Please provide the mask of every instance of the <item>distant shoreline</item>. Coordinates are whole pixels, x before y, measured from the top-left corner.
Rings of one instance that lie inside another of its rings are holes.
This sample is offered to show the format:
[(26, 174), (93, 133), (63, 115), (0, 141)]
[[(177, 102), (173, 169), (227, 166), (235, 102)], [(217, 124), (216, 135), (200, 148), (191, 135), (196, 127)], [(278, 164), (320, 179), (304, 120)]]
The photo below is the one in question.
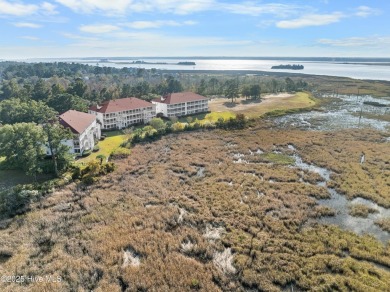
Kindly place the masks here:
[(338, 64), (344, 65), (342, 64), (349, 65), (360, 65), (377, 66), (390, 66), (390, 61), (389, 63), (385, 62), (365, 63), (367, 62), (344, 62), (342, 63), (335, 63)]
[(214, 74), (233, 75), (231, 76), (238, 75), (244, 75), (267, 76), (271, 76), (284, 77), (282, 76), (290, 77), (288, 76), (295, 77), (308, 77), (312, 78), (325, 77), (334, 78), (349, 79), (360, 80), (373, 81), (390, 82), (389, 80), (382, 80), (366, 78), (355, 78), (342, 76), (338, 76), (322, 74), (313, 74), (293, 72), (278, 72), (250, 70), (202, 70), (192, 69), (194, 70), (179, 69), (175, 70), (171, 69), (158, 69), (158, 72), (168, 74), (183, 74), (181, 73), (190, 74)]
[[(343, 64), (338, 60), (333, 60), (330, 62), (309, 62), (312, 64), (302, 63), (306, 69), (300, 73), (294, 70), (270, 70), (271, 65), (275, 65), (270, 62), (265, 65), (260, 61), (258, 67), (255, 61), (247, 67), (247, 62), (234, 62), (233, 66), (229, 66), (229, 63), (219, 62), (196, 62), (196, 66), (165, 65), (135, 64), (131, 63), (134, 59), (113, 58), (107, 63), (103, 63), (99, 64), (95, 58), (67, 59), (56, 59), (44, 58), (46, 59), (25, 60), (25, 62), (31, 63), (44, 62), (56, 62), (77, 63), (86, 64), (94, 66), (106, 67), (106, 66), (120, 69), (125, 68), (134, 70), (142, 68), (147, 70), (152, 69), (170, 73), (185, 73), (194, 74), (198, 73), (211, 74), (223, 74), (233, 76), (237, 74), (247, 74), (269, 76), (293, 76), (297, 77), (314, 76), (344, 77), (353, 79), (390, 81), (390, 57), (385, 64), (376, 63), (380, 59), (370, 59), (372, 62), (363, 63), (364, 59), (359, 59), (360, 63), (365, 64), (366, 70), (358, 70), (360, 65), (347, 64)], [(182, 62), (184, 58), (177, 59), (171, 58), (166, 58), (168, 60), (145, 58), (145, 63), (160, 62), (175, 63)], [(131, 64), (117, 64), (122, 61), (123, 63), (127, 61)], [(347, 63), (353, 63), (351, 58)], [(100, 60), (104, 61), (109, 60), (101, 58)], [(288, 63), (282, 61), (278, 64)], [(192, 61), (196, 61), (195, 57)], [(344, 71), (343, 65), (346, 67)]]
[(361, 63), (365, 64), (370, 63), (376, 64), (377, 63), (390, 63), (390, 57), (244, 57), (222, 56), (184, 56), (168, 57), (160, 56), (144, 57), (140, 56), (108, 57), (103, 57), (95, 56), (93, 57), (69, 57), (47, 58), (34, 58), (0, 59), (3, 61), (35, 62), (40, 60), (49, 61), (57, 60), (62, 61), (77, 60), (87, 62), (97, 62), (101, 60), (119, 61), (126, 60), (136, 61), (137, 60), (162, 60), (160, 59), (169, 60), (190, 60), (194, 61), (199, 60), (271, 60), (292, 61), (315, 62), (346, 63)]
[(164, 65), (177, 65), (182, 66), (180, 65), (187, 66), (195, 66), (196, 64), (195, 62), (185, 61), (181, 61), (176, 63), (158, 62), (149, 62), (141, 61), (123, 62), (113, 62), (106, 60), (108, 61), (104, 61), (104, 63), (110, 63), (124, 65)]
[[(200, 70), (194, 69), (190, 70), (186, 69), (156, 69), (161, 73), (170, 73), (168, 74), (180, 73), (213, 74), (235, 75), (239, 74), (240, 75), (247, 75), (270, 76), (296, 76), (300, 77), (311, 76), (315, 77), (316, 76), (327, 76), (329, 75), (320, 75), (302, 73), (294, 72), (281, 72), (269, 71), (247, 70)], [(328, 76), (330, 77), (339, 77), (330, 75)], [(341, 78), (349, 78), (347, 77), (342, 77), (341, 75)]]

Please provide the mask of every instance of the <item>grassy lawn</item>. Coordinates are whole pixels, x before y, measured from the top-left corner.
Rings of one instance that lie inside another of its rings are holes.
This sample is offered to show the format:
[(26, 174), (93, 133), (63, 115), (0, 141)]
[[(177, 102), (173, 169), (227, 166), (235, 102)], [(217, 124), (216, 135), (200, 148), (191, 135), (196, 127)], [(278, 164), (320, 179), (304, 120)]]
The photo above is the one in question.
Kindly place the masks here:
[(226, 111), (224, 112), (212, 112), (206, 115), (204, 119), (199, 121), (201, 122), (199, 123), (203, 124), (206, 122), (210, 122), (214, 123), (218, 121), (219, 118), (224, 118), (222, 119), (227, 120), (230, 118), (235, 118), (236, 114), (231, 112)]
[(234, 118), (236, 115), (233, 113), (228, 111), (225, 111), (221, 112), (217, 112), (203, 113), (186, 117), (181, 117), (177, 120), (182, 123), (188, 123), (188, 117), (192, 118), (192, 122), (195, 122), (196, 119), (202, 124), (207, 121), (211, 122), (215, 122), (220, 118), (227, 120), (231, 117)]
[(109, 132), (103, 133), (107, 136), (104, 141), (99, 141), (98, 146), (100, 147), (100, 151), (94, 152), (90, 155), (86, 157), (78, 159), (77, 162), (83, 163), (88, 161), (93, 160), (99, 155), (103, 155), (108, 158), (113, 151), (120, 147), (121, 143), (125, 141), (127, 136), (127, 135), (122, 132), (124, 131), (111, 131), (113, 132)]

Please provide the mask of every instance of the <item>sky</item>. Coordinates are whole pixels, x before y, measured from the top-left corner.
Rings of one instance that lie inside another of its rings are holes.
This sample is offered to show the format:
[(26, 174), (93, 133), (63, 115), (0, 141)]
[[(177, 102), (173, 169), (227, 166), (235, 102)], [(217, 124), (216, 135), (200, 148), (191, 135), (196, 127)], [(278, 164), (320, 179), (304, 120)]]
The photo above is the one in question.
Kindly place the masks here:
[(49, 0), (43, 1), (21, 0), (0, 0), (0, 59), (107, 57), (190, 56), (259, 56), (280, 57), (285, 56), (308, 57), (322, 56), (331, 57), (390, 57), (390, 0), (347, 0), (277, 1), (185, 0)]

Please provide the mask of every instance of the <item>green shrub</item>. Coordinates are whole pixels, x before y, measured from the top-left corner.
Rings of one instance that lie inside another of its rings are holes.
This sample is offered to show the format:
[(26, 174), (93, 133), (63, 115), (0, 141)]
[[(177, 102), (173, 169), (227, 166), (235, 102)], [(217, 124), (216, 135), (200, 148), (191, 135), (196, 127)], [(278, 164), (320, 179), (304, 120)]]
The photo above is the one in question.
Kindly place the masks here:
[(165, 126), (165, 122), (160, 118), (153, 118), (149, 123), (153, 128), (157, 130), (163, 129), (167, 126)]
[(13, 216), (25, 213), (27, 210), (29, 204), (33, 198), (39, 196), (41, 193), (37, 190), (33, 190), (27, 189), (22, 186), (16, 186), (11, 191), (7, 190), (0, 193), (0, 213), (1, 213), (0, 217)]
[(114, 163), (112, 162), (102, 163), (99, 161), (95, 160), (93, 161), (89, 161), (85, 167), (79, 165), (75, 166), (72, 174), (72, 178), (75, 179), (81, 179), (82, 182), (86, 184), (91, 184), (95, 182), (99, 176), (104, 175), (110, 173), (114, 171), (116, 167)]
[(82, 153), (82, 157), (86, 157), (90, 155), (92, 152), (91, 150), (86, 150)]
[(106, 160), (106, 156), (102, 154), (98, 155), (97, 154), (96, 159), (98, 159), (99, 160), (101, 164)]
[(90, 185), (97, 181), (97, 178), (93, 176), (89, 175), (85, 176), (84, 176), (81, 181), (85, 184), (88, 185)]
[(100, 150), (100, 147), (97, 145), (95, 145), (93, 149), (93, 152), (96, 152)]
[(118, 148), (111, 152), (110, 157), (114, 159), (118, 159), (125, 158), (129, 156), (131, 152), (129, 149), (121, 147)]
[(105, 172), (105, 173), (109, 173), (113, 172), (116, 168), (116, 165), (112, 162), (108, 162), (104, 164), (103, 163), (103, 168)]
[(195, 279), (192, 279), (190, 284), (190, 288), (196, 290), (200, 289), (200, 284), (199, 280)]
[(72, 174), (72, 178), (73, 180), (81, 178), (81, 170), (80, 165), (79, 167), (78, 165), (74, 167)]

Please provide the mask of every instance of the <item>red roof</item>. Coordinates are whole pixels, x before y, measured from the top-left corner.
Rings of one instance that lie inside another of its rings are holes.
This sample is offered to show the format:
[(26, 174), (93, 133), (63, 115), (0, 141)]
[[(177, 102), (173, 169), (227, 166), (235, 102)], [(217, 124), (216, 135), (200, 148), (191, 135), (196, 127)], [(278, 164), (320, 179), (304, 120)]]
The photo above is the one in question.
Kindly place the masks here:
[(96, 118), (94, 115), (77, 111), (73, 110), (69, 110), (59, 116), (59, 120), (61, 124), (65, 127), (66, 127), (70, 128), (73, 133), (80, 134), (82, 133), (94, 122)]
[(188, 102), (203, 100), (207, 100), (207, 97), (202, 96), (198, 94), (191, 92), (181, 92), (177, 93), (172, 93), (164, 96), (163, 99), (164, 100), (158, 99), (153, 100), (153, 101), (161, 103), (170, 104), (174, 104)]
[(93, 106), (89, 108), (89, 110), (101, 113), (110, 113), (123, 111), (136, 109), (148, 107), (150, 107), (153, 105), (151, 103), (134, 97), (130, 97), (126, 98), (118, 99), (104, 102), (100, 105)]

